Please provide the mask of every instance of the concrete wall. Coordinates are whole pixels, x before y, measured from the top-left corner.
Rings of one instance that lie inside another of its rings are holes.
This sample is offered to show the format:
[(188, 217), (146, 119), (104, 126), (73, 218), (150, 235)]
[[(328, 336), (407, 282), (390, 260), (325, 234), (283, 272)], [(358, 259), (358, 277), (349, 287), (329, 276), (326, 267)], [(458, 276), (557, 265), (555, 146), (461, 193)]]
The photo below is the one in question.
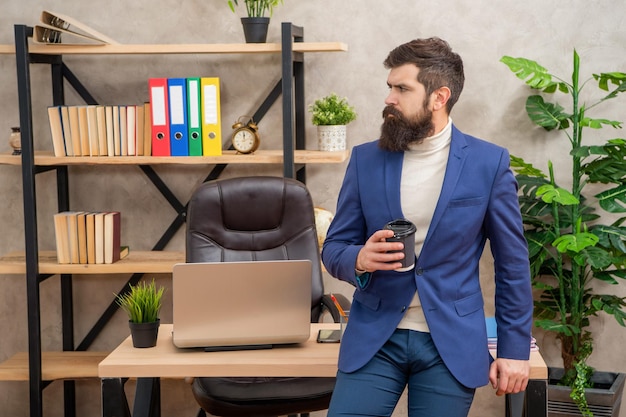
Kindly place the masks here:
[[(274, 13), (268, 41), (279, 41), (281, 20), (304, 26), (306, 41), (341, 41), (350, 45), (347, 53), (311, 54), (306, 55), (306, 103), (333, 91), (348, 98), (360, 115), (349, 127), (349, 147), (378, 137), (380, 114), (387, 91), (383, 60), (390, 49), (412, 38), (438, 36), (448, 40), (465, 60), (466, 88), (452, 115), (458, 128), (503, 146), (542, 168), (549, 158), (556, 162), (558, 179), (567, 183), (569, 171), (565, 137), (535, 129), (527, 119), (523, 107), (528, 91), (499, 60), (504, 54), (534, 59), (566, 79), (571, 73), (572, 49), (579, 51), (585, 78), (596, 72), (625, 70), (626, 49), (623, 25), (626, 13), (622, 2), (606, 0), (469, 1), (361, 0), (288, 0)], [(3, 2), (0, 15), (0, 44), (13, 44), (13, 23), (36, 25), (41, 9), (48, 9), (72, 16), (124, 43), (223, 43), (244, 41), (240, 24), (223, 0), (105, 2), (24, 0)], [(147, 100), (147, 77), (219, 76), (222, 80), (222, 112), (224, 133), (239, 116), (252, 112), (279, 77), (280, 64), (277, 56), (87, 56), (67, 57), (65, 61), (101, 104), (139, 103)], [(134, 250), (149, 250), (176, 214), (136, 167), (71, 167), (71, 207), (84, 210), (120, 210), (123, 214), (123, 241)], [(0, 276), (0, 361), (27, 348), (25, 285), (23, 276)], [(80, 340), (127, 279), (125, 275), (77, 277), (73, 282), (76, 305), (76, 340)], [(20, 168), (5, 166), (0, 167), (2, 204), (0, 254), (24, 248)], [(626, 364), (618, 347), (626, 344), (626, 331), (603, 315), (592, 322), (598, 344), (590, 362), (599, 369), (626, 371)], [(19, 125), (14, 56), (0, 56), (0, 130), (7, 140), (0, 140), (0, 152), (7, 152), (10, 127)], [(42, 312), (42, 341), (44, 349), (61, 349), (59, 279), (53, 278), (41, 284)], [(48, 66), (32, 66), (35, 139), (37, 149), (52, 149), (45, 111), (51, 100)], [(312, 165), (308, 171), (308, 183), (316, 205), (333, 210), (345, 165)], [(51, 173), (38, 176), (39, 248), (54, 249), (52, 214), (56, 206), (55, 182)], [(156, 168), (183, 202), (209, 171), (204, 167), (160, 167)], [(163, 383), (164, 416), (195, 415), (196, 406), (187, 386), (181, 380)], [(27, 416), (28, 384), (0, 381), (0, 399), (4, 415)], [(99, 381), (78, 384), (79, 416), (99, 416)], [(97, 340), (92, 349), (110, 350), (128, 335), (125, 317), (120, 312)], [(471, 416), (503, 416), (503, 402), (487, 387), (479, 390)], [(262, 148), (277, 148), (280, 143), (280, 107), (275, 105), (261, 125)], [(62, 416), (60, 383), (45, 389), (45, 416)], [(559, 348), (554, 339), (535, 332), (544, 355), (551, 366), (559, 364)], [(281, 175), (279, 167), (233, 166), (226, 168), (225, 177), (261, 173)], [(487, 252), (482, 266), (488, 310), (492, 311), (491, 260)], [(595, 115), (602, 117), (626, 120), (621, 99)], [(326, 276), (327, 289), (351, 294), (346, 286)], [(316, 149), (315, 129), (307, 120), (307, 148)], [(587, 135), (590, 142), (621, 133), (605, 130)], [(166, 249), (183, 250), (183, 235), (180, 231)], [(171, 294), (167, 299), (162, 321), (171, 320)], [(67, 104), (80, 104), (79, 98), (67, 88)], [(403, 399), (394, 415), (406, 416), (406, 403)], [(169, 276), (155, 275), (158, 281), (168, 285)], [(626, 296), (623, 286), (610, 289)]]

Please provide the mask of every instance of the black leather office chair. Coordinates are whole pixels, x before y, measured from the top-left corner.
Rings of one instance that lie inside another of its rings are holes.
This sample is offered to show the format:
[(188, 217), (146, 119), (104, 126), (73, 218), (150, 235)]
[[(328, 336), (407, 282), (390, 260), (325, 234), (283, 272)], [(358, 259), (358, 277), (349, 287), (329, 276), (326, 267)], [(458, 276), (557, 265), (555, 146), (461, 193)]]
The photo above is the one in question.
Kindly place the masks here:
[[(300, 259), (310, 259), (312, 263), (312, 281), (311, 322), (318, 322), (323, 314), (330, 313), (336, 323), (339, 319), (339, 313), (329, 296), (324, 294), (321, 267), (312, 200), (305, 185), (295, 180), (278, 177), (256, 176), (212, 181), (200, 185), (194, 192), (188, 206), (186, 241), (186, 262), (201, 262)], [(198, 415), (204, 415), (204, 411), (216, 416), (227, 417), (265, 417), (300, 414), (306, 416), (309, 412), (327, 409), (334, 386), (335, 378), (306, 378), (302, 377), (284, 378), (226, 378), (205, 377), (193, 379), (192, 391), (202, 409)], [(349, 301), (338, 293), (340, 303), (349, 308)]]

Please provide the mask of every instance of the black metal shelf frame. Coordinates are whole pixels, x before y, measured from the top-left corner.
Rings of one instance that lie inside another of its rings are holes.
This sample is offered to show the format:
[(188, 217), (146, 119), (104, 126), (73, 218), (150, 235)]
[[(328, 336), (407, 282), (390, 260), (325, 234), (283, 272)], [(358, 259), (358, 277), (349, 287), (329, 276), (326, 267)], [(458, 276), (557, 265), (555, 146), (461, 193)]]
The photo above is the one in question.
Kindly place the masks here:
[[(35, 165), (34, 158), (30, 64), (49, 64), (51, 69), (53, 105), (64, 105), (64, 81), (68, 82), (87, 104), (98, 104), (93, 97), (64, 63), (61, 55), (35, 54), (29, 52), (29, 40), (33, 34), (33, 28), (25, 25), (14, 25), (19, 112), (22, 146), (22, 175), (26, 271), (29, 370), (30, 417), (43, 417), (43, 390), (50, 382), (42, 380), (41, 341), (40, 283), (51, 276), (39, 274), (38, 256), (39, 252), (37, 225), (36, 188), (36, 174), (55, 170), (56, 175), (58, 206), (59, 211), (69, 210), (69, 179), (68, 166), (42, 167)], [(253, 119), (258, 122), (282, 94), (283, 138), (283, 176), (306, 182), (305, 165), (295, 165), (294, 150), (305, 149), (304, 54), (293, 51), (293, 42), (303, 42), (303, 28), (286, 22), (281, 25), (281, 79), (271, 91), (254, 114)], [(63, 351), (87, 350), (118, 309), (113, 300), (82, 341), (76, 345), (73, 334), (74, 320), (71, 274), (60, 274), (62, 314)], [(187, 205), (179, 201), (150, 165), (139, 165), (141, 169), (177, 213), (173, 221), (152, 249), (161, 251), (185, 222)], [(64, 381), (64, 408), (66, 417), (76, 417), (75, 381)], [(227, 164), (216, 164), (204, 181), (218, 178)], [(120, 292), (128, 291), (130, 285), (135, 285), (144, 274), (133, 274)]]

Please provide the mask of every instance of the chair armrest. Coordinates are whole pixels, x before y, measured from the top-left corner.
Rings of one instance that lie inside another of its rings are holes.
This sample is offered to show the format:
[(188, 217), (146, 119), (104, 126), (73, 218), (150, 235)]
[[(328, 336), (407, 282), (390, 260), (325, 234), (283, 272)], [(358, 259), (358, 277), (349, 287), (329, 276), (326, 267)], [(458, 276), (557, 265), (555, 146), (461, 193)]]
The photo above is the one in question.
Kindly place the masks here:
[[(330, 294), (324, 294), (322, 298), (322, 307), (328, 311), (331, 315), (335, 323), (339, 323), (340, 319), (340, 315), (339, 311), (331, 297)], [(344, 295), (338, 293), (334, 293), (335, 298), (341, 307), (344, 311), (349, 311), (351, 307), (351, 301), (347, 299)]]

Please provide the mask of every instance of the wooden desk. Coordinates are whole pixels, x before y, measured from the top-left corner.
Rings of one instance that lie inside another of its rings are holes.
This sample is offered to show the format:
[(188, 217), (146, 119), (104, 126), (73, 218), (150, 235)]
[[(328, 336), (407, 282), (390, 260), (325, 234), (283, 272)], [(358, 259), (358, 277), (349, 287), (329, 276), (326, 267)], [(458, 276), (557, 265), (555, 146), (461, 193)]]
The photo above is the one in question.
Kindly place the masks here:
[[(139, 378), (134, 408), (134, 416), (153, 415), (160, 399), (159, 378), (181, 379), (187, 377), (217, 376), (222, 377), (257, 376), (286, 376), (331, 377), (336, 375), (339, 344), (322, 344), (315, 342), (319, 328), (337, 328), (337, 323), (311, 324), (311, 338), (304, 344), (263, 350), (205, 352), (200, 349), (177, 349), (172, 342), (172, 324), (161, 324), (156, 348), (134, 349), (130, 337), (125, 340), (99, 364), (99, 376), (102, 380), (102, 395), (103, 417), (130, 415), (123, 391), (123, 380), (127, 378)], [(539, 352), (531, 352), (531, 381), (526, 397), (526, 410), (529, 416), (538, 417), (547, 416), (546, 392), (547, 368)], [(513, 399), (507, 400), (507, 416), (514, 417), (521, 414), (509, 409), (514, 406), (523, 407), (523, 395), (520, 399), (512, 395)]]

